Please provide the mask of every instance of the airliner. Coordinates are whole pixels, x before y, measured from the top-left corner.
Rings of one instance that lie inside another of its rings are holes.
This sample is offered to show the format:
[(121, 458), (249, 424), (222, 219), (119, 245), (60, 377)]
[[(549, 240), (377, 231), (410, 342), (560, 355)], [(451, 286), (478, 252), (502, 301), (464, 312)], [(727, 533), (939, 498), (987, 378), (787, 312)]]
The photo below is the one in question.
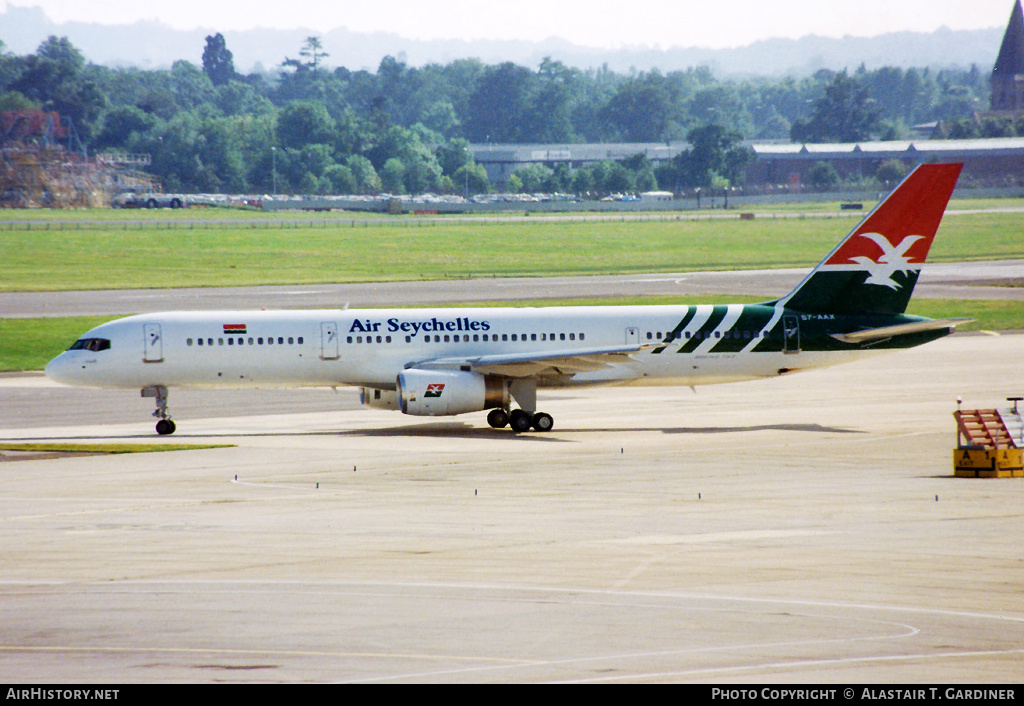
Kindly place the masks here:
[(176, 431), (167, 404), (171, 388), (360, 387), (363, 405), (421, 416), (443, 416), (487, 411), (486, 423), (518, 433), (551, 431), (553, 416), (537, 409), (538, 389), (607, 385), (703, 385), (776, 377), (923, 344), (950, 334), (963, 319), (933, 320), (904, 313), (962, 167), (961, 163), (919, 165), (852, 230), (786, 297), (758, 304), (557, 307), (539, 308), (352, 309), (194, 312), (181, 311), (125, 317), (91, 329), (45, 367), (46, 376), (61, 384), (141, 390), (141, 396), (155, 399), (156, 431), (163, 436)]

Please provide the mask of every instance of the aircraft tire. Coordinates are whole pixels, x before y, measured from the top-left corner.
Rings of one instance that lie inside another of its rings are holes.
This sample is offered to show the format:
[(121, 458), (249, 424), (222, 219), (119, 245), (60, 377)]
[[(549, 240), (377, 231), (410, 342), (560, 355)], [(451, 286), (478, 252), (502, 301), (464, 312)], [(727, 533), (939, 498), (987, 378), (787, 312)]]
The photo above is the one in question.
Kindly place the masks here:
[(503, 409), (492, 409), (487, 416), (487, 423), (493, 428), (499, 429), (509, 425), (509, 416)]
[(543, 432), (550, 431), (553, 427), (553, 419), (550, 414), (538, 412), (533, 416), (532, 423), (533, 427), (536, 431)]
[(523, 410), (518, 409), (512, 411), (509, 422), (513, 432), (519, 433), (528, 431), (532, 426), (533, 421), (531, 415)]
[(169, 435), (174, 433), (176, 429), (176, 425), (173, 421), (164, 419), (156, 423), (156, 430), (159, 435)]

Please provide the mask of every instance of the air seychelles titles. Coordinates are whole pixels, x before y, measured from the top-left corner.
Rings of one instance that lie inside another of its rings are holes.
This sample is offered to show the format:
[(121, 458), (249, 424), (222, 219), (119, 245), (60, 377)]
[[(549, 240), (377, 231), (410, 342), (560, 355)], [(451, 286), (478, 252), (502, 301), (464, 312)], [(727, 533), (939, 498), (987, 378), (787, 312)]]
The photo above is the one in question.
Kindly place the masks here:
[(488, 321), (462, 317), (444, 320), (434, 317), (428, 320), (416, 321), (407, 321), (395, 317), (382, 321), (354, 319), (349, 329), (348, 333), (368, 333), (381, 332), (383, 325), (385, 331), (393, 333), (400, 332), (415, 335), (421, 332), (485, 332), (490, 330), (491, 326)]

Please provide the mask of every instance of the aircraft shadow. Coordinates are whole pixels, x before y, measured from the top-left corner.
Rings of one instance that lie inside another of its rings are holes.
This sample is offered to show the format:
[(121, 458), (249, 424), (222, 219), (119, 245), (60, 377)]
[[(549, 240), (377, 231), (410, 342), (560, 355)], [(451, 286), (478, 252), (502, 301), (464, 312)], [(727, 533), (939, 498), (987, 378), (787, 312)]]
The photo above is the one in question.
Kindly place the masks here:
[[(824, 426), (817, 424), (784, 424), (717, 427), (681, 427), (579, 428), (557, 429), (550, 433), (529, 432), (514, 434), (509, 430), (461, 424), (432, 423), (428, 424), (372, 429), (342, 430), (325, 429), (298, 431), (272, 431), (232, 433), (185, 433), (168, 437), (160, 437), (152, 433), (111, 436), (100, 435), (90, 436), (85, 435), (60, 437), (61, 441), (99, 442), (126, 439), (185, 444), (216, 440), (223, 442), (233, 437), (247, 438), (301, 436), (373, 437), (385, 438), (398, 437), (473, 439), (509, 438), (524, 442), (539, 442), (578, 443), (578, 440), (559, 438), (558, 432), (586, 435), (629, 432), (658, 432), (669, 434), (705, 435), (767, 431), (810, 433), (866, 434), (860, 430)], [(0, 442), (16, 443), (40, 440), (36, 438), (0, 439)]]
[(672, 429), (661, 429), (664, 433), (687, 434), (709, 434), (766, 431), (782, 431), (814, 433), (865, 434), (864, 430), (849, 429), (825, 426), (818, 424), (773, 424), (771, 425), (759, 425), (724, 427), (687, 427)]

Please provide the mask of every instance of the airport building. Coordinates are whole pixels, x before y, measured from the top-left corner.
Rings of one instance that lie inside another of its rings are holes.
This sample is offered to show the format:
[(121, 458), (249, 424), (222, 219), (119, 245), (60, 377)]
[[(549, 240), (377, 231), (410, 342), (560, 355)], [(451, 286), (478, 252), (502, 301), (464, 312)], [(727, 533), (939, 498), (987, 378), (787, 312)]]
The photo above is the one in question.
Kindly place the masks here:
[[(962, 162), (965, 166), (961, 180), (966, 185), (993, 187), (1024, 187), (1024, 137), (954, 140), (930, 140), (813, 144), (748, 143), (757, 157), (746, 169), (743, 186), (750, 188), (777, 186), (793, 188), (808, 184), (811, 170), (821, 162), (831, 164), (842, 178), (874, 175), (883, 162), (898, 160), (908, 169), (916, 164), (940, 162)], [(491, 184), (502, 185), (519, 168), (533, 164), (541, 164), (551, 168), (563, 164), (574, 170), (586, 164), (608, 160), (618, 161), (641, 153), (657, 166), (689, 148), (686, 142), (667, 143), (568, 144), (546, 145), (470, 145), (475, 161), (484, 166)]]

